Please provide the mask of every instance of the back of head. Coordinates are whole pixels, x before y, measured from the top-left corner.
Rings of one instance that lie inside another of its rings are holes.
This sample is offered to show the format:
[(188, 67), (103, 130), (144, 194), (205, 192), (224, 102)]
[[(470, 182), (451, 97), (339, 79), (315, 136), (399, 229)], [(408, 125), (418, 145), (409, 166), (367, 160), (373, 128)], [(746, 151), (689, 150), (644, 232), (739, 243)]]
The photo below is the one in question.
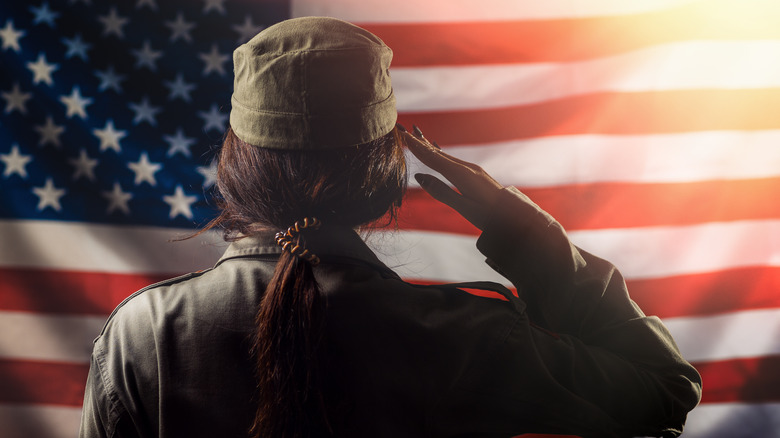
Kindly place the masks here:
[(268, 28), (234, 51), (235, 80), (230, 119), (231, 126), (221, 152), (217, 186), (221, 197), (225, 225), (232, 231), (248, 234), (250, 223), (285, 227), (304, 216), (317, 216), (325, 223), (355, 227), (373, 220), (400, 205), (406, 182), (406, 169), (400, 144), (395, 136), (396, 108), (389, 72), (392, 52), (380, 39), (364, 29), (338, 19), (321, 17), (306, 17), (284, 21)]

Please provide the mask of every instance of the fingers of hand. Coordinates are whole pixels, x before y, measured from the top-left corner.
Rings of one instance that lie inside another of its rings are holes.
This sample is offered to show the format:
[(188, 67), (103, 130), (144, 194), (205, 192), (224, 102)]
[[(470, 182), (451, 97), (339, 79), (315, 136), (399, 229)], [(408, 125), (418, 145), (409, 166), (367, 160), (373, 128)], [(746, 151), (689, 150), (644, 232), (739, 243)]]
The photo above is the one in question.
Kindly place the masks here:
[(402, 137), (409, 150), (425, 165), (438, 172), (454, 185), (465, 197), (486, 202), (490, 202), (498, 191), (504, 188), (479, 166), (452, 156), (446, 153), (426, 139), (419, 128), (415, 125), (414, 130), (416, 134), (414, 135), (400, 128), (404, 131)]
[(500, 185), (496, 182), (479, 166), (473, 163), (456, 158), (437, 148), (426, 140), (418, 138), (406, 132), (403, 136), (407, 147), (423, 164), (440, 173), (457, 187), (462, 190), (461, 184), (465, 184), (474, 183), (476, 179), (483, 179), (487, 182), (500, 188)]
[(445, 204), (452, 208), (467, 220), (477, 227), (481, 229), (485, 220), (484, 210), (479, 203), (464, 196), (454, 190), (441, 180), (431, 175), (417, 173), (414, 176), (422, 188), (436, 200)]
[(413, 176), (424, 190), (437, 200), (451, 206), (454, 208), (453, 203), (457, 204), (458, 198), (462, 196), (445, 183), (434, 176), (427, 174), (418, 173)]
[[(476, 164), (466, 161), (460, 159), (444, 152), (436, 142), (432, 142), (425, 138), (422, 132), (418, 126), (414, 125), (414, 134), (408, 133), (402, 125), (398, 124), (398, 126), (414, 140), (411, 144), (425, 146), (422, 150), (433, 154), (432, 159), (438, 157), (445, 166), (448, 164), (452, 165), (451, 168), (456, 169), (466, 168), (470, 169), (476, 173), (484, 173), (482, 169)], [(410, 147), (408, 143), (406, 147)], [(412, 150), (413, 154), (416, 151)], [(435, 169), (440, 171), (440, 169)]]
[(465, 201), (464, 197), (441, 180), (431, 175), (418, 173), (418, 174), (413, 175), (422, 188), (431, 195), (434, 199), (447, 205), (458, 211)]

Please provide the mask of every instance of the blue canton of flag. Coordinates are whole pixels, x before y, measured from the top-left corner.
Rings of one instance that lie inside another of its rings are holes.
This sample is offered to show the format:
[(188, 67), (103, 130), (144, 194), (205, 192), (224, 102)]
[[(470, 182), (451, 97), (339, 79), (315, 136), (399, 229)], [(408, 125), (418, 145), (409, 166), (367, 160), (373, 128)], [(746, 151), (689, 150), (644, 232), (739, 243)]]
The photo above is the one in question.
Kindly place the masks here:
[(213, 152), (227, 126), (232, 79), (232, 51), (266, 26), (287, 17), (289, 6), (279, 1), (260, 2), (220, 0), (191, 1), (147, 0), (128, 1), (54, 0), (37, 2), (6, 2), (0, 9), (0, 181), (0, 219), (40, 219), (102, 223), (190, 227), (204, 224), (215, 212), (208, 192), (214, 181)]

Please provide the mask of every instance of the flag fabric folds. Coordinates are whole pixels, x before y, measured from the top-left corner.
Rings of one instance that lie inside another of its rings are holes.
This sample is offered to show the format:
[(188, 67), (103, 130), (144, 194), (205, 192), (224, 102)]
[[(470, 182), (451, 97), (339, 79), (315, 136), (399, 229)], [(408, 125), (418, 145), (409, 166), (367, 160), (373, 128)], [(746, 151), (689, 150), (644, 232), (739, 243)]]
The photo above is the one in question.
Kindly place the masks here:
[[(109, 313), (126, 296), (149, 283), (211, 265), (226, 246), (214, 235), (173, 243), (213, 218), (214, 151), (226, 127), (232, 81), (232, 50), (264, 27), (290, 16), (325, 15), (347, 19), (379, 35), (394, 51), (392, 73), (401, 124), (415, 124), (449, 153), (480, 165), (505, 185), (516, 185), (561, 222), (577, 245), (618, 265), (633, 297), (646, 313), (660, 316), (704, 378), (703, 403), (690, 414), (684, 438), (780, 437), (780, 275), (780, 118), (780, 6), (769, 0), (682, 0), (521, 2), (512, 0), (411, 1), (337, 0), (205, 0), (201, 1), (111, 0), (38, 0), (0, 5), (0, 433), (4, 436), (72, 437), (77, 429), (91, 344)], [(435, 203), (411, 181), (397, 230), (371, 236), (380, 256), (406, 279), (417, 282), (503, 280), (486, 265), (474, 246), (477, 230), (445, 206)], [(411, 159), (411, 172), (422, 169)]]

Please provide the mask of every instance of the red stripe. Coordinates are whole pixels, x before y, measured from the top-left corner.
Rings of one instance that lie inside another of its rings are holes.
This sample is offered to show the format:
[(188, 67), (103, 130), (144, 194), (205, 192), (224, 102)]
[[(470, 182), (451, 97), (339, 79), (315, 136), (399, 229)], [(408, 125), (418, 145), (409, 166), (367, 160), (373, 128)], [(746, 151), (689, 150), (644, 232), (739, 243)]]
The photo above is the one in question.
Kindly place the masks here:
[(428, 138), (435, 140), (441, 145), (476, 144), (549, 136), (589, 134), (633, 135), (718, 130), (760, 130), (780, 128), (780, 118), (774, 116), (780, 97), (780, 88), (768, 89), (712, 90), (681, 90), (642, 92), (615, 92), (584, 95), (520, 106), (462, 111), (411, 113), (399, 113), (398, 121), (406, 126), (419, 125)]
[(647, 315), (656, 315), (663, 318), (710, 315), (752, 309), (780, 308), (780, 267), (770, 267), (766, 266), (732, 269), (709, 273), (693, 274), (655, 279), (639, 280), (628, 280), (627, 285), (631, 295)]
[(101, 315), (109, 314), (123, 299), (139, 289), (151, 284), (174, 276), (172, 275), (135, 275), (111, 273), (78, 272), (17, 268), (0, 268), (0, 277), (2, 281), (0, 288), (0, 310), (27, 311), (49, 313), (92, 314)]
[(6, 360), (0, 360), (0, 392), (0, 403), (28, 403), (73, 406), (82, 406), (86, 380), (89, 368), (88, 364), (73, 364), (46, 362)]
[(574, 230), (663, 226), (682, 226), (710, 222), (771, 219), (780, 218), (780, 203), (766, 202), (780, 192), (780, 177), (744, 180), (724, 180), (677, 183), (638, 184), (624, 183), (604, 183), (573, 185), (564, 187), (523, 189), (525, 193), (539, 205), (553, 215), (566, 229)]
[[(630, 183), (601, 183), (570, 185), (545, 188), (521, 188), (533, 201), (552, 215), (569, 231), (611, 228), (625, 228), (663, 226), (682, 226), (710, 222), (774, 219), (780, 218), (780, 202), (766, 202), (780, 191), (780, 177), (746, 180), (723, 180), (683, 183), (634, 184)], [(399, 224), (401, 228), (474, 235), (480, 232), (451, 208), (434, 200), (421, 189), (410, 189), (399, 212)]]
[[(495, 299), (503, 301), (509, 301), (506, 297), (497, 292), (489, 290), (465, 287), (458, 287), (457, 289), (472, 295), (487, 298)], [(412, 284), (425, 285), (433, 285), (442, 284), (441, 282), (437, 282), (428, 280), (420, 279), (415, 279), (411, 280), (404, 280)], [(510, 290), (516, 297), (517, 295), (516, 288), (511, 288)]]
[[(780, 401), (780, 375), (777, 371), (780, 367), (780, 355), (750, 358), (698, 363), (693, 364), (702, 376), (703, 388), (702, 403), (739, 402), (775, 402)], [(774, 334), (756, 333), (757, 336), (775, 335)]]
[[(470, 288), (460, 287), (458, 289), (463, 291), (472, 295), (489, 298), (496, 299), (504, 301), (509, 301), (506, 297), (497, 292), (488, 290)], [(516, 290), (513, 290), (514, 295), (517, 296)]]
[(480, 231), (447, 205), (437, 201), (421, 189), (409, 189), (406, 194), (401, 207), (398, 212), (398, 224), (401, 229), (454, 233), (472, 235), (478, 235)]
[[(775, 25), (780, 19), (777, 8), (746, 7), (726, 2), (696, 2), (690, 5), (670, 10), (619, 16), (550, 20), (518, 21), (390, 24), (368, 23), (360, 25), (384, 40), (394, 51), (393, 66), (424, 66), (548, 62), (565, 62), (596, 58), (662, 44), (685, 40), (732, 39), (775, 39), (780, 37), (780, 27)], [(738, 14), (739, 19), (729, 19), (733, 14)]]
[[(745, 310), (780, 308), (780, 296), (777, 292), (780, 288), (780, 267), (747, 267), (707, 273), (684, 275), (654, 279), (627, 280), (627, 286), (632, 298), (647, 315), (654, 315), (662, 318), (706, 316)], [(463, 289), (468, 293), (485, 297), (503, 299), (499, 293), (474, 289)], [(427, 285), (441, 283), (429, 280), (415, 279), (408, 282)]]

